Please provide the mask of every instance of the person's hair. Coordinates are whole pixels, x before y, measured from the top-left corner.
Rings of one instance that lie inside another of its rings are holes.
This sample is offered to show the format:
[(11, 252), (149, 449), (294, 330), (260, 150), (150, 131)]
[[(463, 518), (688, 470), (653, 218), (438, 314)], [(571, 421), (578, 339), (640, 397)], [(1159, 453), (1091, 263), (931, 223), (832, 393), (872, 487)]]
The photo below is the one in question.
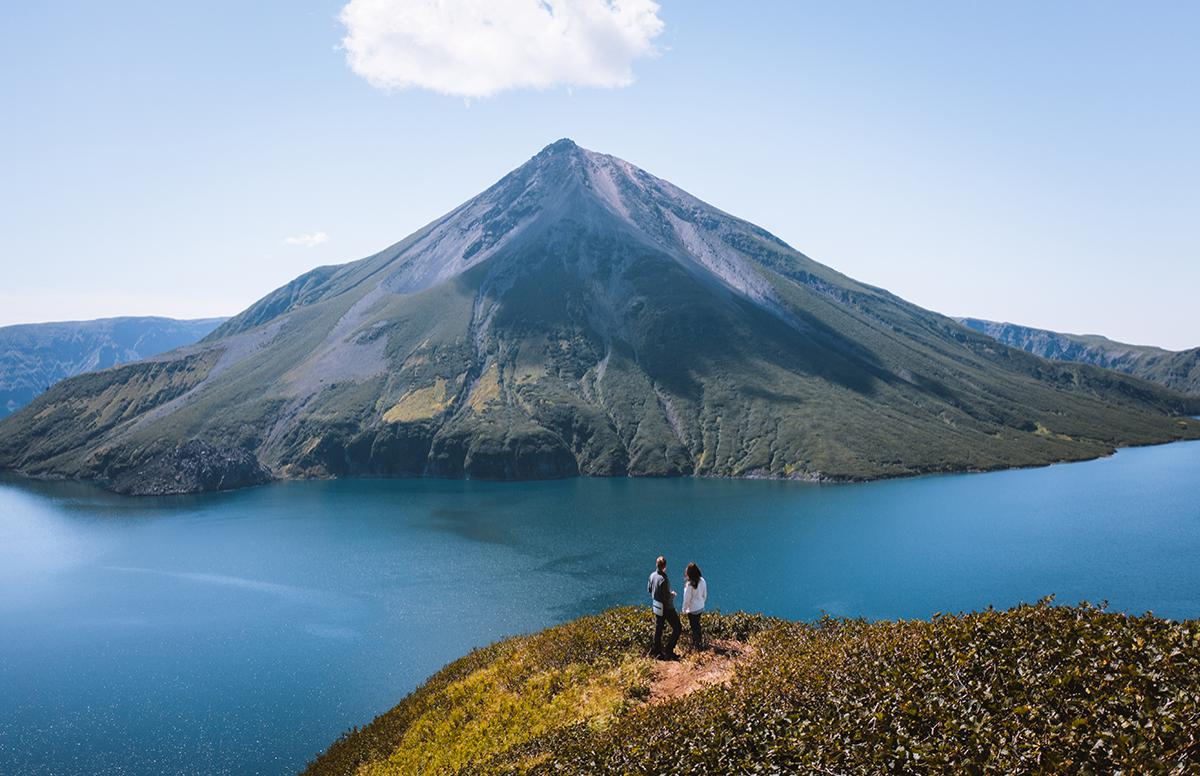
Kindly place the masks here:
[(686, 568), (685, 574), (689, 583), (695, 588), (697, 587), (702, 575), (700, 570), (697, 564), (691, 561)]
[(666, 566), (666, 560), (664, 556), (659, 556), (656, 561), (656, 566), (659, 571), (663, 570)]

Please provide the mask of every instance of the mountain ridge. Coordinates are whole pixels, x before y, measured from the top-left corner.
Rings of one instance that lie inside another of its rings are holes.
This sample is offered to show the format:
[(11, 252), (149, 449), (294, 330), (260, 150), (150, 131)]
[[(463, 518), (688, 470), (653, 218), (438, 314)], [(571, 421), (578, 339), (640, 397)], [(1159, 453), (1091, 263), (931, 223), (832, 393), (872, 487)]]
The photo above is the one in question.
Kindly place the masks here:
[(90, 320), (19, 324), (0, 327), (0, 419), (19, 409), (48, 387), (67, 377), (141, 359), (194, 342), (205, 336), (226, 318), (178, 319), (156, 316), (122, 316)]
[(1092, 334), (1078, 335), (1019, 325), (974, 318), (958, 318), (960, 323), (990, 336), (1005, 344), (1048, 359), (1090, 364), (1132, 375), (1190, 395), (1200, 395), (1200, 347), (1179, 351), (1173, 351), (1153, 346), (1133, 345)]
[(1118, 446), (1200, 437), (1200, 426), (1182, 415), (1200, 412), (1200, 403), (1136, 379), (1082, 365), (1056, 364), (1025, 354), (814, 261), (761, 228), (713, 207), (628, 162), (559, 140), (452, 211), (376, 254), (348, 264), (316, 268), (272, 292), (195, 344), (95, 378), (66, 382), (0, 427), (0, 466), (35, 475), (92, 478), (123, 492), (161, 493), (255, 484), (274, 477), (425, 476), (506, 479), (573, 476), (759, 476), (843, 480), (1041, 464), (1106, 455)]

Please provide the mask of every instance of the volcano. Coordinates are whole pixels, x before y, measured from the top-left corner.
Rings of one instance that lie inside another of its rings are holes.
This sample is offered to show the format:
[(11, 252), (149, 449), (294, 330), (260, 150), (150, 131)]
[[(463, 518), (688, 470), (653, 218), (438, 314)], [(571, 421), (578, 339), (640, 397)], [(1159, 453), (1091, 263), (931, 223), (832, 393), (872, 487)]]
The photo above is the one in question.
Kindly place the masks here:
[(274, 291), (197, 343), (159, 356), (63, 381), (0, 424), (0, 466), (34, 476), (94, 479), (121, 493), (167, 493), (239, 487), (278, 478), (368, 476), (515, 479), (590, 476), (725, 476), (849, 480), (1042, 464), (1101, 456), (1120, 446), (1200, 437), (1200, 401), (1138, 379), (1091, 366), (1043, 360), (819, 264), (759, 227), (725, 213), (627, 162), (559, 140), (471, 200), (401, 241), (361, 261), (315, 269)]

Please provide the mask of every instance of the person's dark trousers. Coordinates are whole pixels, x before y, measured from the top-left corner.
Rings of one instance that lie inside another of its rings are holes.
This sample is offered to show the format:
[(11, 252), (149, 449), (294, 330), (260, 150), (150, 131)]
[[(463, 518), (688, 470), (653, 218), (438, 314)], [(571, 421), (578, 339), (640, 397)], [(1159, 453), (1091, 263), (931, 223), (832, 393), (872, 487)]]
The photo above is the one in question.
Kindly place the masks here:
[[(664, 610), (664, 615), (656, 616), (654, 644), (651, 654), (655, 656), (666, 655), (672, 655), (681, 634), (682, 628), (681, 622), (677, 612), (673, 607)], [(662, 647), (662, 638), (665, 624), (670, 624), (671, 632), (665, 650)]]
[(702, 648), (701, 613), (689, 613), (688, 616), (693, 645), (697, 650)]

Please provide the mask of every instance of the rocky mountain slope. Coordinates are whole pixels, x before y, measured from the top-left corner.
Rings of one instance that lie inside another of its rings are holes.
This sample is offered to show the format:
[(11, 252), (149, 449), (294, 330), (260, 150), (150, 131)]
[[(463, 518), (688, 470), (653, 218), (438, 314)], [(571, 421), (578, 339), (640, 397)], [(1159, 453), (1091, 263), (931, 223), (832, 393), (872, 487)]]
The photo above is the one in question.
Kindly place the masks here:
[(986, 334), (1007, 345), (1050, 359), (1091, 364), (1133, 375), (1191, 395), (1200, 395), (1200, 347), (1182, 351), (1171, 351), (1156, 347), (1132, 345), (1118, 342), (1096, 335), (1074, 335), (1010, 324), (971, 318), (957, 319), (968, 327)]
[(489, 189), (393, 246), (357, 262), (313, 270), (270, 294), (195, 345), (126, 366), (62, 382), (0, 425), (0, 466), (35, 475), (94, 478), (123, 493), (162, 493), (251, 484), (273, 477), (356, 476), (430, 476), (511, 479), (591, 475), (695, 475), (854, 479), (1040, 464), (1104, 455), (1117, 446), (1200, 437), (1200, 424), (1182, 416), (1200, 412), (1200, 402), (1136, 379), (1086, 365), (1050, 362), (1020, 351), (817, 263), (751, 223), (732, 217), (624, 161), (561, 141), (552, 144)]
[(64, 378), (138, 360), (198, 341), (223, 322), (224, 318), (181, 320), (159, 317), (121, 317), (97, 320), (14, 325), (0, 327), (0, 418), (8, 415), (27, 404), (37, 395)]

